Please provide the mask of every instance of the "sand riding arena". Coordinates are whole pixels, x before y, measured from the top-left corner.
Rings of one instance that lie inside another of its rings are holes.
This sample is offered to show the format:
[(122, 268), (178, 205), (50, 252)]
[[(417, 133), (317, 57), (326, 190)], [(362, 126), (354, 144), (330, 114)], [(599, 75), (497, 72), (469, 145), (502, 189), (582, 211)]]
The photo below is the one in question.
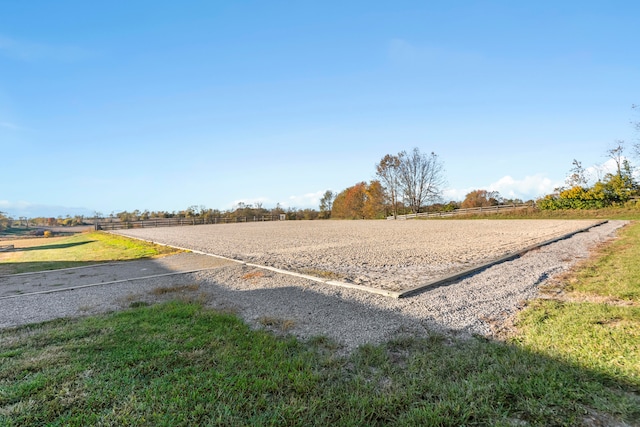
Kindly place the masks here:
[(412, 221), (290, 221), (120, 230), (119, 234), (232, 260), (248, 265), (321, 282), (330, 285), (348, 287), (394, 297), (404, 297), (423, 291), (431, 286), (458, 279), (498, 263), (512, 259), (534, 249), (601, 225), (603, 221), (581, 220), (445, 220), (435, 221), (416, 220)]

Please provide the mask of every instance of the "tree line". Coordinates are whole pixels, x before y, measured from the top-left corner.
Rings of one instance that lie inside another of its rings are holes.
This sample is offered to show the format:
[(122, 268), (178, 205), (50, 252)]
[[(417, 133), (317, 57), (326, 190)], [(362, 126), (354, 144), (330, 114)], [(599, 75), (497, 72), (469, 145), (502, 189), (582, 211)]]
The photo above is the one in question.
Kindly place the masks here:
[(321, 218), (320, 212), (315, 209), (299, 209), (294, 207), (284, 208), (278, 203), (276, 207), (269, 209), (265, 208), (262, 203), (248, 204), (240, 201), (232, 210), (221, 210), (208, 208), (202, 205), (193, 205), (183, 210), (175, 211), (158, 211), (140, 210), (113, 212), (106, 216), (99, 212), (95, 213), (96, 218), (106, 221), (112, 221), (129, 222), (171, 218), (199, 219), (206, 223), (213, 223), (215, 219), (233, 222), (240, 219), (267, 216), (280, 218), (282, 214), (286, 220), (311, 220)]
[(377, 178), (368, 182), (360, 182), (334, 195), (330, 190), (326, 192), (321, 202), (320, 209), (324, 216), (340, 219), (372, 219), (411, 212), (418, 213), (428, 205), (440, 201), (446, 181), (444, 173), (444, 164), (434, 152), (428, 153), (423, 153), (417, 147), (410, 151), (402, 151), (395, 155), (387, 154), (375, 165), (375, 174)]
[[(78, 215), (74, 216), (43, 217), (25, 218), (25, 225), (39, 227), (89, 225), (95, 221), (116, 222), (130, 222), (174, 218), (190, 219), (195, 218), (205, 223), (214, 223), (215, 220), (227, 222), (236, 222), (248, 218), (268, 216), (274, 219), (278, 219), (283, 215), (286, 220), (313, 220), (323, 218), (323, 214), (319, 210), (308, 208), (300, 209), (294, 207), (284, 208), (278, 203), (275, 208), (268, 209), (263, 207), (262, 203), (250, 204), (240, 202), (231, 210), (210, 209), (202, 205), (193, 205), (183, 210), (173, 211), (157, 210), (159, 211), (140, 210), (113, 212), (106, 215), (97, 211), (91, 216)], [(8, 229), (17, 221), (0, 211), (0, 232)]]

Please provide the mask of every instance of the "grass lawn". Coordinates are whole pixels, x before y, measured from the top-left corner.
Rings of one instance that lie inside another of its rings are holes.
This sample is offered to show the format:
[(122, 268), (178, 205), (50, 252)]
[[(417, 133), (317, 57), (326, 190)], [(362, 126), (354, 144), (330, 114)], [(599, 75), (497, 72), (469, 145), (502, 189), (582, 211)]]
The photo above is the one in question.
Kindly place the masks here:
[[(306, 341), (277, 337), (263, 330), (253, 330), (232, 314), (210, 310), (197, 303), (175, 302), (135, 308), (109, 315), (36, 324), (0, 332), (0, 425), (146, 425), (150, 426), (233, 425), (419, 425), (448, 426), (471, 425), (609, 425), (640, 425), (640, 315), (636, 290), (640, 287), (633, 268), (619, 268), (619, 258), (640, 259), (640, 222), (624, 231), (613, 257), (593, 261), (602, 276), (612, 276), (629, 288), (608, 299), (583, 300), (593, 287), (593, 277), (578, 271), (560, 300), (533, 301), (517, 319), (518, 334), (503, 343), (483, 339), (455, 340), (435, 333), (428, 339), (396, 339), (379, 346), (364, 346), (349, 356), (340, 356), (330, 341), (321, 337)], [(580, 302), (571, 298), (579, 291)]]
[(4, 241), (3, 244), (14, 244), (16, 248), (10, 252), (0, 252), (0, 274), (11, 274), (64, 268), (113, 261), (131, 260), (177, 253), (175, 249), (100, 232), (81, 233), (70, 237), (44, 238), (10, 241)]
[(640, 302), (640, 251), (636, 248), (640, 240), (640, 226), (636, 225), (625, 228), (621, 233), (622, 239), (601, 248), (598, 252), (598, 256), (583, 264), (579, 270), (567, 279), (568, 283), (567, 290), (571, 291), (573, 295), (597, 296), (605, 298), (612, 302), (632, 302), (636, 303)]
[(606, 220), (640, 220), (640, 206), (636, 207), (613, 207), (594, 210), (540, 210), (531, 208), (510, 212), (488, 213), (481, 214), (481, 213), (448, 217), (448, 219), (545, 219), (584, 219), (593, 220), (597, 219)]

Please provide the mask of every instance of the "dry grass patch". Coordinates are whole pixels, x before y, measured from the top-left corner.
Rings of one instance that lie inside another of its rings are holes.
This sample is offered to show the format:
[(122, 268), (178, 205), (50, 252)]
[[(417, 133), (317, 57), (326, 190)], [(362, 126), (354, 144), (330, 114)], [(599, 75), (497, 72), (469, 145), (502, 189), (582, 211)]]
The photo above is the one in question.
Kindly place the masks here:
[(277, 318), (277, 317), (264, 316), (258, 319), (258, 323), (265, 327), (283, 332), (287, 332), (295, 327), (296, 324), (294, 320)]
[(189, 285), (178, 285), (167, 287), (158, 287), (148, 292), (151, 294), (157, 296), (159, 296), (173, 293), (192, 292), (196, 291), (200, 289), (200, 284), (191, 284)]
[(312, 276), (318, 277), (329, 280), (341, 280), (345, 278), (339, 274), (332, 271), (311, 268), (301, 270), (301, 274), (306, 274)]
[(259, 279), (264, 277), (265, 275), (263, 271), (254, 271), (244, 274), (242, 277), (243, 280), (256, 281)]

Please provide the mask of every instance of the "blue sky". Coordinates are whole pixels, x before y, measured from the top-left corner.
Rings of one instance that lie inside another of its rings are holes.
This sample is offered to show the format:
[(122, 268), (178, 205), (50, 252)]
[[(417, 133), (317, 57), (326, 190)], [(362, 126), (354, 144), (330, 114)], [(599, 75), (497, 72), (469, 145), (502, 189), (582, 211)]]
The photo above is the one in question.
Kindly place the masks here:
[(0, 190), (0, 210), (16, 216), (58, 215), (129, 210), (181, 210), (193, 205), (229, 210), (239, 201), (301, 208), (316, 207), (324, 190), (340, 191), (360, 181), (374, 179), (374, 165), (385, 155), (418, 147), (424, 152), (436, 152), (444, 163), (448, 183), (444, 199), (460, 199), (472, 189), (493, 189), (508, 197), (535, 198), (549, 192), (564, 180), (575, 157), (587, 167), (605, 163), (604, 151), (616, 140), (636, 141), (631, 104), (640, 104), (639, 3), (635, 1), (259, 1), (109, 2), (0, 0), (0, 163), (4, 184)]

